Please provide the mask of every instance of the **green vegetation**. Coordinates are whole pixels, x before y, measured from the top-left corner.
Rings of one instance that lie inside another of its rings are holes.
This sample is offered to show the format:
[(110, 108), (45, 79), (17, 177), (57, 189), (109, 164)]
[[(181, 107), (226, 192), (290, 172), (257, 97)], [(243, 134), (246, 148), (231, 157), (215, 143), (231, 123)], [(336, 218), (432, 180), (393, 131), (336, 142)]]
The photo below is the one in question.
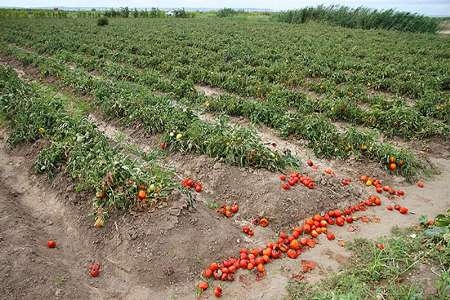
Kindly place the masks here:
[(100, 17), (97, 21), (97, 25), (100, 26), (105, 26), (109, 24), (109, 22), (108, 18), (104, 17)]
[(142, 184), (148, 187), (156, 187), (148, 191), (148, 201), (153, 202), (166, 198), (175, 187), (173, 183), (173, 174), (159, 167), (154, 161), (146, 162), (134, 160), (110, 145), (106, 137), (101, 134), (85, 117), (72, 115), (66, 110), (66, 102), (52, 93), (47, 89), (39, 85), (28, 85), (19, 80), (15, 72), (2, 66), (0, 70), (0, 113), (5, 116), (6, 124), (10, 131), (8, 141), (12, 146), (20, 144), (27, 144), (40, 140), (42, 146), (35, 162), (35, 171), (53, 177), (59, 172), (67, 173), (77, 185), (77, 191), (102, 192), (104, 196), (95, 198), (94, 203), (95, 211), (115, 208), (122, 209), (135, 205), (138, 185)]
[[(0, 33), (0, 48), (2, 52), (38, 69), (41, 76), (59, 80), (57, 84), (70, 87), (79, 93), (91, 96), (96, 104), (107, 116), (121, 120), (126, 125), (142, 123), (150, 133), (162, 132), (171, 150), (204, 153), (231, 163), (274, 170), (286, 167), (291, 159), (263, 146), (255, 133), (240, 127), (233, 127), (223, 120), (213, 125), (199, 117), (203, 111), (245, 117), (256, 123), (276, 129), (281, 136), (291, 136), (304, 139), (319, 157), (344, 157), (355, 156), (377, 161), (386, 168), (389, 155), (405, 162), (396, 172), (412, 179), (428, 166), (407, 149), (393, 146), (389, 141), (399, 138), (407, 139), (448, 138), (450, 119), (450, 100), (448, 86), (450, 63), (447, 40), (435, 35), (350, 29), (314, 23), (295, 26), (233, 17), (229, 18), (163, 19), (116, 18), (113, 25), (99, 29), (90, 19), (0, 19), (0, 24), (6, 29)], [(200, 95), (196, 90), (198, 85), (207, 85), (221, 89), (222, 95), (218, 97)], [(183, 136), (177, 140), (170, 133)], [(214, 136), (211, 140), (199, 137)]]
[[(291, 282), (288, 288), (291, 299), (425, 299), (446, 299), (450, 292), (450, 245), (449, 226), (450, 211), (446, 214), (447, 222), (445, 226), (437, 221), (435, 226), (405, 230), (394, 230), (392, 237), (384, 238), (376, 242), (362, 239), (358, 239), (349, 245), (352, 255), (342, 270), (321, 281), (320, 284), (311, 284), (303, 282)], [(434, 273), (437, 277), (434, 283), (434, 294), (425, 294), (425, 283), (417, 282), (426, 275), (422, 273), (415, 277), (410, 274), (416, 272), (421, 264), (425, 265), (424, 269)], [(383, 245), (384, 249), (378, 248), (379, 243)]]
[(342, 6), (320, 6), (316, 7), (310, 7), (302, 9), (283, 12), (277, 15), (278, 19), (283, 22), (292, 23), (304, 23), (310, 21), (315, 21), (324, 22), (335, 25), (353, 28), (372, 29), (381, 29), (405, 31), (412, 32), (435, 33), (438, 29), (439, 22), (437, 19), (407, 12), (399, 12), (392, 9), (386, 10), (379, 10), (360, 7), (355, 9)]

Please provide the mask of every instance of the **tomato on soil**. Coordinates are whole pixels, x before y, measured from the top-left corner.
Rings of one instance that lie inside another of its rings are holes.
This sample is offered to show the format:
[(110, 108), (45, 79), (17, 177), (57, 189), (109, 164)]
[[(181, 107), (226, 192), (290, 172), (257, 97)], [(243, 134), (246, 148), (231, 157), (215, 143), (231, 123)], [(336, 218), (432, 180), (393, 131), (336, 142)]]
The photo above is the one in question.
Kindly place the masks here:
[(198, 194), (199, 193), (202, 191), (202, 186), (200, 184), (196, 184), (195, 186), (195, 190)]
[(420, 188), (424, 188), (424, 183), (422, 181), (418, 181), (417, 184), (418, 187)]
[(314, 165), (312, 161), (313, 160), (308, 159), (307, 161), (307, 165), (311, 167)]
[(214, 290), (214, 295), (219, 298), (222, 296), (222, 288), (219, 286), (217, 286)]
[(53, 240), (48, 240), (47, 244), (48, 248), (56, 248), (56, 242)]
[(396, 170), (397, 166), (395, 163), (390, 163), (389, 166), (389, 170), (394, 171)]
[(327, 235), (327, 239), (330, 240), (334, 240), (335, 239), (335, 235), (332, 233), (328, 233)]
[(98, 277), (100, 273), (100, 264), (98, 263), (92, 263), (89, 267), (89, 275), (92, 277)]
[(285, 181), (286, 179), (286, 175), (283, 174), (279, 176), (279, 178), (281, 181)]
[(408, 212), (408, 208), (404, 207), (400, 207), (399, 212), (402, 214), (407, 214)]
[(269, 224), (269, 222), (267, 218), (261, 218), (259, 221), (259, 225), (262, 227), (267, 227)]
[(202, 291), (206, 290), (208, 287), (209, 286), (207, 282), (203, 281), (202, 281), (198, 284), (198, 288)]

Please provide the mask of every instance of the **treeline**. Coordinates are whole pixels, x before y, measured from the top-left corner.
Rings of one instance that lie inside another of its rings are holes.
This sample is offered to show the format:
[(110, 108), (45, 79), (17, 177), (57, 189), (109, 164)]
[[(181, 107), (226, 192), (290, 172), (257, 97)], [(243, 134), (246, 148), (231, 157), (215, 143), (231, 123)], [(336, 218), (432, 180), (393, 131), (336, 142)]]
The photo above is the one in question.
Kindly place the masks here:
[(382, 29), (403, 31), (410, 32), (435, 33), (438, 29), (439, 21), (434, 18), (428, 17), (414, 13), (396, 11), (392, 9), (386, 10), (379, 10), (361, 7), (357, 8), (352, 8), (332, 5), (327, 7), (323, 6), (302, 8), (302, 9), (285, 11), (276, 15), (279, 21), (290, 23), (304, 23), (311, 20), (320, 22), (324, 22), (335, 25), (352, 28), (373, 29)]
[(156, 8), (146, 9), (136, 9), (138, 8), (131, 9), (127, 7), (113, 9), (104, 10), (95, 10), (97, 9), (73, 11), (54, 9), (0, 9), (0, 17), (44, 17), (55, 18), (78, 17), (89, 17), (96, 18), (101, 17), (116, 18), (114, 17), (126, 18), (130, 17), (137, 18), (163, 18), (168, 16), (172, 16), (182, 18), (189, 18), (194, 16), (194, 12), (188, 12), (183, 9), (175, 9), (169, 12), (164, 11)]

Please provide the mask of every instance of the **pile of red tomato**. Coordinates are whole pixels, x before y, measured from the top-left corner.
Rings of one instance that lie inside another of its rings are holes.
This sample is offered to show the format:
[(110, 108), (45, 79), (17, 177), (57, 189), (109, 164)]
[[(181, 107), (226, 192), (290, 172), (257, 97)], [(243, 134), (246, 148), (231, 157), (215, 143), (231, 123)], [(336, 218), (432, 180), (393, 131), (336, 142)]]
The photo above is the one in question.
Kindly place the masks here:
[(182, 180), (182, 186), (188, 189), (190, 189), (192, 188), (198, 193), (202, 192), (202, 185), (200, 182), (192, 180), (192, 179), (188, 177)]
[[(322, 215), (317, 214), (310, 218), (306, 219), (302, 225), (294, 228), (289, 236), (286, 232), (280, 232), (277, 242), (268, 242), (265, 247), (250, 249), (245, 248), (241, 249), (239, 255), (235, 257), (231, 257), (221, 262), (213, 262), (202, 273), (203, 278), (207, 280), (211, 279), (225, 281), (233, 281), (235, 274), (239, 269), (253, 271), (260, 276), (265, 274), (265, 265), (284, 256), (295, 259), (304, 251), (315, 246), (319, 235), (324, 234), (328, 240), (334, 240), (335, 236), (328, 228), (333, 225), (342, 226), (358, 221), (360, 218), (353, 216), (353, 212), (364, 211), (371, 206), (379, 206), (383, 203), (377, 195), (372, 195), (365, 200), (344, 209), (331, 210)], [(207, 282), (201, 281), (198, 286), (201, 291), (206, 290), (209, 286)], [(220, 288), (220, 293), (213, 293), (218, 297), (222, 296), (222, 290), (219, 286), (215, 288)]]
[(310, 177), (305, 175), (303, 175), (297, 172), (296, 173), (292, 173), (288, 176), (287, 176), (283, 174), (279, 176), (280, 180), (284, 183), (282, 183), (282, 187), (284, 190), (288, 190), (293, 186), (297, 184), (302, 184), (306, 187), (310, 189), (314, 189), (315, 185), (315, 184), (314, 180)]
[(403, 196), (405, 195), (404, 191), (400, 190), (396, 190), (391, 187), (386, 185), (382, 186), (382, 181), (375, 178), (372, 178), (364, 175), (360, 177), (360, 179), (365, 185), (374, 187), (377, 193), (381, 193), (386, 192), (394, 196)]

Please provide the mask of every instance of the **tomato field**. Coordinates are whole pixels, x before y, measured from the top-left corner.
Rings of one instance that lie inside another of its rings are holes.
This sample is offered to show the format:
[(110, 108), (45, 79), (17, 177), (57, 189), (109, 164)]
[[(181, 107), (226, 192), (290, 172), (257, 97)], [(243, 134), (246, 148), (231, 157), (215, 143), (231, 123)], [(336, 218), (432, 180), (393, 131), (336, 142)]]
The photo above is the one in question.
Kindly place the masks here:
[[(322, 254), (315, 250), (328, 243), (340, 248), (353, 230), (374, 239), (396, 225), (413, 224), (422, 215), (433, 217), (450, 206), (448, 188), (450, 153), (450, 39), (440, 34), (347, 28), (314, 21), (281, 22), (271, 18), (242, 17), (146, 18), (111, 18), (101, 26), (94, 17), (30, 17), (0, 15), (0, 127), (5, 155), (42, 180), (37, 183), (60, 197), (67, 212), (58, 229), (76, 228), (77, 234), (45, 236), (38, 240), (53, 253), (66, 249), (70, 237), (84, 249), (61, 261), (84, 271), (74, 271), (65, 277), (86, 282), (87, 295), (59, 287), (70, 298), (96, 296), (86, 280), (97, 280), (100, 298), (145, 298), (151, 293), (155, 299), (225, 297), (232, 299), (279, 299), (289, 281), (289, 297), (299, 300), (305, 287), (292, 284), (315, 270)], [(302, 274), (292, 274), (284, 269), (295, 268), (278, 261), (299, 261), (302, 256)], [(21, 287), (8, 285), (0, 292), (19, 297)], [(373, 236), (361, 227), (379, 226), (380, 217), (384, 227)], [(15, 178), (7, 167), (2, 168), (2, 179)], [(438, 266), (449, 275), (448, 257)], [(360, 293), (376, 297), (375, 286)], [(376, 253), (385, 253), (385, 244), (377, 244)], [(53, 208), (41, 213), (57, 219)], [(270, 277), (282, 268), (287, 275)], [(0, 189), (13, 194), (11, 185)], [(438, 287), (435, 296), (446, 292)]]

